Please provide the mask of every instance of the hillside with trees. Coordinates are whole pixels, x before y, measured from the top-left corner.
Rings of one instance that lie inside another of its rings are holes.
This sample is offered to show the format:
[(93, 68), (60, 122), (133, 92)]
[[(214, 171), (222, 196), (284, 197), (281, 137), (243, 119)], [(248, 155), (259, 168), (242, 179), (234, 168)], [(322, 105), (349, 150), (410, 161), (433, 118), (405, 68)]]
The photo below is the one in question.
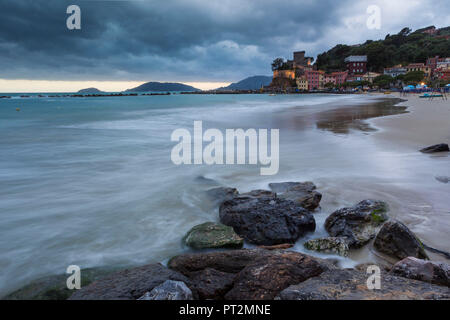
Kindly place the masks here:
[(377, 72), (382, 72), (384, 67), (391, 67), (400, 64), (407, 64), (417, 62), (426, 62), (426, 58), (437, 56), (446, 57), (450, 56), (450, 41), (447, 36), (450, 36), (450, 27), (438, 29), (434, 35), (423, 32), (431, 27), (413, 31), (409, 28), (404, 28), (397, 34), (391, 35), (387, 35), (384, 40), (380, 40), (376, 41), (368, 40), (363, 44), (352, 46), (344, 45), (340, 44), (328, 51), (318, 55), (316, 63), (318, 69), (331, 72), (345, 69), (344, 59), (348, 56), (353, 55), (368, 55), (368, 71)]

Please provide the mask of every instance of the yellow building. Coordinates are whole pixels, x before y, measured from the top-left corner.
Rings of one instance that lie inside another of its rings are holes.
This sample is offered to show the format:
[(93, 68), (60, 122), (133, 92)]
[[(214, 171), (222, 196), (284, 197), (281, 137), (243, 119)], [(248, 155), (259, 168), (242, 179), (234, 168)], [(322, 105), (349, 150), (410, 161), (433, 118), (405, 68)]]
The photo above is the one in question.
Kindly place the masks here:
[(405, 67), (407, 73), (415, 71), (423, 71), (425, 75), (425, 78), (429, 78), (431, 75), (431, 68), (423, 63), (414, 63)]
[(380, 73), (370, 72), (368, 72), (362, 76), (362, 80), (365, 81), (372, 83), (373, 83), (373, 80), (377, 77), (381, 75)]
[(302, 77), (301, 78), (297, 78), (296, 81), (297, 87), (299, 90), (306, 91), (308, 90), (308, 80), (307, 82), (306, 78)]

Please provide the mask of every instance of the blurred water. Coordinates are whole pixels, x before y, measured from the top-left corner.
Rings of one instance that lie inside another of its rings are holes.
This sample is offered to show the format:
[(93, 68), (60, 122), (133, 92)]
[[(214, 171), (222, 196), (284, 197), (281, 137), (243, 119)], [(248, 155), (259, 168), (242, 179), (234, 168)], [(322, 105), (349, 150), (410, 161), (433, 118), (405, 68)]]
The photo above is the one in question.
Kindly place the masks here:
[[(400, 151), (387, 148), (373, 141), (374, 128), (363, 120), (370, 117), (406, 112), (402, 109), (375, 104), (374, 98), (366, 96), (298, 95), (269, 96), (265, 95), (173, 95), (163, 96), (80, 98), (20, 98), (0, 100), (0, 296), (40, 276), (64, 273), (68, 265), (75, 264), (83, 268), (110, 265), (135, 265), (164, 260), (185, 250), (180, 241), (185, 232), (194, 225), (207, 221), (218, 221), (218, 210), (207, 199), (204, 191), (218, 185), (237, 187), (241, 192), (267, 187), (270, 182), (313, 180), (323, 194), (322, 210), (316, 214), (318, 228), (314, 237), (325, 235), (322, 222), (335, 209), (368, 198), (387, 200), (392, 208), (391, 214), (410, 224), (415, 232), (430, 244), (442, 249), (442, 243), (449, 245), (449, 221), (441, 216), (449, 212), (449, 185), (439, 183), (433, 176), (450, 176), (448, 157), (428, 157), (414, 151)], [(193, 120), (203, 120), (203, 128), (280, 128), (280, 170), (278, 176), (259, 176), (259, 166), (174, 166), (169, 158), (174, 143), (169, 140), (172, 130), (179, 128), (193, 129)], [(358, 261), (368, 259), (367, 253), (350, 257)], [(303, 239), (298, 242), (296, 249), (303, 251)], [(354, 261), (347, 259), (343, 262), (351, 265)]]

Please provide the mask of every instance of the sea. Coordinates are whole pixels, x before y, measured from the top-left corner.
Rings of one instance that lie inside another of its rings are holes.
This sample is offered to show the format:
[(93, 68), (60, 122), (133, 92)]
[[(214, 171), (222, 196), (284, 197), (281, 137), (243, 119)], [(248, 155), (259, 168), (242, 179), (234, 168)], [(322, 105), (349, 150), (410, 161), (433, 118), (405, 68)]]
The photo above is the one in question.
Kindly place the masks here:
[[(302, 245), (306, 240), (327, 235), (322, 224), (328, 215), (341, 207), (353, 205), (364, 199), (378, 199), (386, 201), (391, 209), (390, 215), (411, 224), (414, 231), (431, 245), (438, 247), (448, 230), (448, 222), (433, 221), (434, 199), (448, 197), (448, 186), (435, 180), (436, 175), (450, 175), (447, 159), (425, 157), (417, 151), (391, 147), (375, 140), (376, 133), (384, 129), (370, 124), (370, 119), (408, 113), (407, 107), (396, 106), (396, 101), (368, 95), (296, 94), (289, 95), (245, 94), (234, 95), (174, 94), (163, 96), (95, 97), (52, 97), (44, 92), (40, 98), (34, 93), (25, 97), (14, 93), (10, 99), (0, 99), (0, 297), (40, 277), (65, 273), (69, 264), (85, 268), (110, 266), (127, 267), (156, 262), (165, 263), (170, 257), (191, 250), (183, 245), (182, 238), (191, 227), (207, 221), (219, 222), (218, 207), (206, 194), (209, 189), (220, 186), (237, 188), (241, 193), (256, 189), (267, 189), (270, 182), (313, 181), (323, 196), (321, 207), (314, 213), (317, 225), (316, 232), (298, 240), (293, 250), (325, 257), (329, 256), (306, 251)], [(192, 132), (195, 121), (202, 121), (204, 129), (279, 129), (279, 171), (275, 176), (260, 175), (260, 165), (175, 165), (171, 159), (172, 148), (178, 143), (171, 140), (172, 131), (183, 128)], [(373, 260), (373, 252), (367, 248), (346, 258), (334, 256), (344, 267)]]

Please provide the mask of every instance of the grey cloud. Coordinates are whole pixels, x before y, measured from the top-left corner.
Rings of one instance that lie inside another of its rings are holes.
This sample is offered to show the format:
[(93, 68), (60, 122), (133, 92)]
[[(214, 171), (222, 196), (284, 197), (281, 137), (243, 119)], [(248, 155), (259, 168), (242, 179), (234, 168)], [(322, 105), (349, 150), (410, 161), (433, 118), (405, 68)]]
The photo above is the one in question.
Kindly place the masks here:
[[(203, 1), (197, 0), (131, 1), (2, 0), (0, 15), (0, 78), (99, 80), (166, 80), (189, 81), (232, 81), (248, 75), (270, 73), (270, 61), (277, 56), (286, 56), (296, 48), (295, 43), (299, 42), (316, 51), (309, 54), (316, 54), (328, 48), (329, 43), (320, 43), (319, 39), (326, 39), (329, 30), (342, 25), (343, 7), (352, 5), (350, 0), (333, 1), (329, 0), (315, 1), (309, 0), (283, 1), (255, 0), (248, 1), (242, 0)], [(80, 5), (82, 12), (82, 30), (71, 31), (66, 28), (66, 7), (71, 4)]]

